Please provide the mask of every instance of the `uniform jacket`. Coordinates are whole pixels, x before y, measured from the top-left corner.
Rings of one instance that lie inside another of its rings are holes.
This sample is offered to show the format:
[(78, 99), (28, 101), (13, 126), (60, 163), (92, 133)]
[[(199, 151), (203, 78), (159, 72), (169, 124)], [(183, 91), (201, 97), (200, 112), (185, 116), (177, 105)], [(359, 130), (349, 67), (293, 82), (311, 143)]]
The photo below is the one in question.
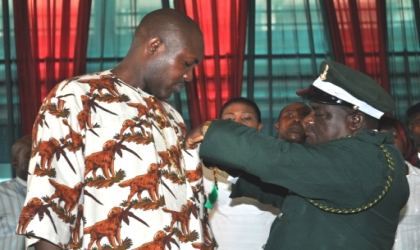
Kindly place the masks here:
[[(389, 133), (373, 133), (363, 130), (354, 136), (342, 138), (315, 146), (290, 143), (267, 136), (240, 124), (219, 120), (211, 124), (200, 147), (200, 155), (204, 160), (242, 170), (259, 177), (264, 182), (282, 186), (290, 190), (282, 206), (282, 214), (273, 222), (265, 250), (284, 249), (391, 249), (398, 222), (400, 209), (405, 205), (409, 195), (409, 189), (405, 175), (403, 158), (393, 143), (393, 136)], [(238, 180), (233, 191), (241, 187), (241, 180)]]

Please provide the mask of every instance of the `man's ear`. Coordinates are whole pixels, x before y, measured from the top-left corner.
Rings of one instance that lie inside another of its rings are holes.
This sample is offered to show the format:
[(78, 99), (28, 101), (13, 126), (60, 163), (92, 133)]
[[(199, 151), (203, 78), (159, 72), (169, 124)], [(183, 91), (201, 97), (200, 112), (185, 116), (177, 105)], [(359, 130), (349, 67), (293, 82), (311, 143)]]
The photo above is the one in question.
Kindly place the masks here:
[(349, 115), (350, 119), (350, 128), (352, 131), (356, 131), (361, 129), (362, 128), (363, 128), (365, 121), (365, 116), (359, 112), (357, 112), (357, 113)]
[(16, 169), (18, 168), (19, 162), (18, 158), (17, 157), (13, 157), (12, 161), (11, 162), (12, 167)]
[(152, 55), (153, 54), (158, 51), (161, 46), (162, 46), (162, 42), (160, 38), (158, 37), (154, 37), (150, 39), (149, 40), (147, 46), (147, 50), (148, 54)]
[(263, 123), (259, 123), (257, 130), (259, 132), (261, 132), (261, 130), (263, 127)]

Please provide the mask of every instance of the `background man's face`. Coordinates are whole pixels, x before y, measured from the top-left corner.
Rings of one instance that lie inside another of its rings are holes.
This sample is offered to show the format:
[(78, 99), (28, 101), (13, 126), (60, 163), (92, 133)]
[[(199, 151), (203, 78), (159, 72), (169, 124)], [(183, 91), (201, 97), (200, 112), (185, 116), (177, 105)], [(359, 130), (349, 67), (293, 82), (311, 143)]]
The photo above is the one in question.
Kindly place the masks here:
[(278, 135), (278, 139), (283, 139), (289, 142), (302, 143), (304, 142), (306, 138), (304, 125), (303, 124), (303, 120), (312, 110), (306, 105), (302, 103), (294, 103), (284, 108), (280, 116), (278, 121), (275, 125), (276, 130)]
[(16, 175), (20, 178), (26, 181), (27, 180), (28, 170), (31, 152), (31, 149), (30, 144), (20, 143), (17, 145), (19, 148), (19, 150), (16, 155), (14, 155), (12, 160), (12, 164), (16, 171)]
[(320, 103), (311, 102), (312, 111), (309, 115), (305, 117), (304, 122), (306, 129), (306, 143), (314, 145), (319, 144), (331, 141), (347, 135), (351, 134), (348, 124), (347, 119), (349, 115), (341, 106), (336, 105), (318, 104)]
[(415, 139), (417, 145), (420, 146), (420, 114), (419, 114), (415, 116), (414, 116), (411, 121), (409, 125), (408, 126), (409, 128), (412, 132)]

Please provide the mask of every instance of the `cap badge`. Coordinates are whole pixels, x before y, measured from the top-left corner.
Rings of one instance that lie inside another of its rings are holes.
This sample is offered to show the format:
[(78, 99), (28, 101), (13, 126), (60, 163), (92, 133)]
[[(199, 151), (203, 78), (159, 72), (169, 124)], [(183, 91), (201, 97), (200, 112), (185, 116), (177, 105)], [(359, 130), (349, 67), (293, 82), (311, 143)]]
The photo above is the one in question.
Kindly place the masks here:
[(322, 80), (326, 80), (327, 76), (327, 72), (329, 68), (329, 67), (330, 66), (326, 65), (323, 73), (320, 74), (321, 81)]

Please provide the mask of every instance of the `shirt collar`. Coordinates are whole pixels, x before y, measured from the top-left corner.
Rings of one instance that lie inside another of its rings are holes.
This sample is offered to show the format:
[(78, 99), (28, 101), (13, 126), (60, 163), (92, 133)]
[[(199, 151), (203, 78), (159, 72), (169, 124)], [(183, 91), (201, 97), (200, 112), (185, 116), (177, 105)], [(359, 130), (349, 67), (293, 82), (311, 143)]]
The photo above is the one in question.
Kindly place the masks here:
[(15, 178), (19, 185), (20, 184), (22, 186), (27, 187), (27, 182), (24, 180), (18, 177)]
[(405, 161), (405, 162), (408, 167), (408, 172), (407, 176), (410, 175), (419, 175), (420, 177), (420, 169), (411, 165), (409, 162)]

